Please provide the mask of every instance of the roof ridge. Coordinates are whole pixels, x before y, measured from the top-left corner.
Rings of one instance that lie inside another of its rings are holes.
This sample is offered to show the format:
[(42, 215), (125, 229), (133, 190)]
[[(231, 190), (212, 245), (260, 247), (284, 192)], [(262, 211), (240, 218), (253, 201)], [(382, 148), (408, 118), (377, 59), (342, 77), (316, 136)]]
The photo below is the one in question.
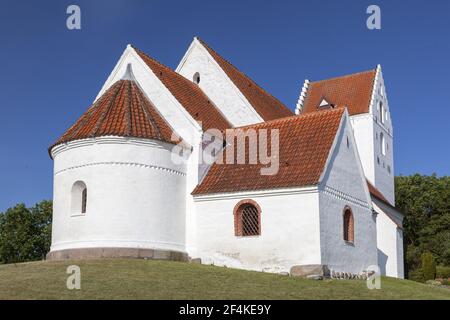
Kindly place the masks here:
[[(225, 121), (228, 127), (232, 127), (232, 124), (228, 120), (222, 113), (221, 111), (215, 104), (200, 87), (191, 81), (175, 71), (169, 67), (165, 65), (136, 47), (132, 46), (132, 47), (138, 54), (143, 56), (156, 64), (168, 72), (170, 75), (183, 82), (183, 84), (187, 85), (193, 90), (202, 95), (206, 102), (210, 105), (220, 114), (221, 120)], [(189, 114), (189, 112), (184, 104), (174, 95), (175, 98), (186, 110)], [(170, 91), (171, 91), (164, 82), (160, 79), (165, 87)], [(149, 68), (152, 69), (152, 67), (148, 65)], [(196, 120), (192, 115), (191, 116)]]
[(353, 73), (344, 75), (342, 76), (337, 76), (320, 80), (312, 81), (310, 81), (310, 84), (318, 83), (321, 82), (334, 80), (347, 78), (350, 77), (368, 73), (373, 72), (377, 73), (376, 72), (377, 68), (373, 69), (371, 69), (363, 71)]
[(260, 90), (277, 101), (279, 103), (285, 107), (289, 110), (290, 110), (285, 104), (276, 97), (270, 93), (266, 90), (249, 76), (244, 72), (239, 69), (232, 63), (221, 55), (215, 50), (206, 43), (205, 41), (198, 37), (195, 37), (200, 43), (208, 49), (215, 53), (215, 54), (227, 63), (238, 72), (242, 74), (246, 79), (254, 84)]
[(261, 126), (278, 122), (283, 123), (291, 121), (298, 119), (302, 119), (306, 118), (317, 117), (326, 113), (332, 113), (343, 112), (346, 108), (347, 107), (343, 107), (339, 106), (341, 107), (336, 107), (332, 109), (323, 110), (315, 112), (306, 113), (298, 115), (294, 115), (286, 117), (271, 120), (252, 124), (233, 128), (234, 129), (242, 129)]

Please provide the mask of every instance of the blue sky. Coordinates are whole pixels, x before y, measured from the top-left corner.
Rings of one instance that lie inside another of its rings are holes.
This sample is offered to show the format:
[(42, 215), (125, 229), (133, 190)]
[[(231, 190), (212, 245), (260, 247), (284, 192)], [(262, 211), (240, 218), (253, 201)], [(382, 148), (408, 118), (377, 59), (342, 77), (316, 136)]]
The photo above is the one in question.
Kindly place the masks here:
[[(2, 0), (0, 4), (0, 59), (1, 63), (0, 86), (0, 132), (1, 140), (0, 169), (0, 212), (21, 201), (31, 205), (40, 200), (52, 198), (52, 162), (46, 149), (88, 108), (128, 43), (132, 44), (174, 69), (194, 36), (198, 35), (217, 51), (291, 108), (295, 106), (301, 86), (305, 78), (316, 80), (374, 68), (378, 63), (382, 64), (394, 128), (395, 173), (405, 175), (415, 173), (448, 175), (450, 155), (449, 141), (450, 93), (450, 2), (446, 0), (412, 1), (366, 1), (362, 0), (282, 1), (269, 0), (185, 1), (101, 0), (45, 1)], [(66, 8), (71, 4), (80, 5), (82, 13), (82, 30), (71, 31), (66, 28)], [(366, 8), (371, 4), (380, 5), (382, 15), (382, 30), (371, 31), (366, 28)]]

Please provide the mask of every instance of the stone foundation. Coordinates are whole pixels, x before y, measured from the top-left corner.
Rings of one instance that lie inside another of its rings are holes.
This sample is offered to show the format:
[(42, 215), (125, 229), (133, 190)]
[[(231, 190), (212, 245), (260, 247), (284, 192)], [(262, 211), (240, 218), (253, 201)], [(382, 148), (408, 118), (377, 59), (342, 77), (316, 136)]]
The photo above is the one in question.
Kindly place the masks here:
[(188, 257), (187, 253), (172, 251), (152, 249), (130, 248), (78, 248), (76, 249), (71, 249), (52, 251), (47, 254), (47, 260), (84, 260), (89, 259), (112, 258), (126, 258), (143, 259), (164, 260), (188, 262)]
[(334, 271), (329, 269), (327, 265), (299, 265), (293, 266), (290, 270), (290, 276), (299, 277), (318, 280), (325, 279), (335, 279), (358, 280), (365, 280), (375, 272), (371, 271), (363, 271), (359, 273), (341, 272)]
[(330, 272), (329, 268), (325, 265), (297, 265), (290, 268), (290, 275), (295, 277), (314, 278), (314, 277), (329, 278), (330, 276)]

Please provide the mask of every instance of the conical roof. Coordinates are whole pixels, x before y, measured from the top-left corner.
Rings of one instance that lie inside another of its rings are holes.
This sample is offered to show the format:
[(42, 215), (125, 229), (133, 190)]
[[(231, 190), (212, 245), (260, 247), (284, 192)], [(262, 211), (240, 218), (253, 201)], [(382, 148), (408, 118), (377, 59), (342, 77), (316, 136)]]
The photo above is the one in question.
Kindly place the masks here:
[(96, 137), (107, 136), (113, 136), (132, 137), (148, 139), (154, 139), (174, 144), (180, 142), (178, 139), (172, 140), (174, 132), (167, 122), (161, 116), (153, 105), (142, 91), (132, 75), (130, 66), (122, 79), (114, 83), (77, 121), (77, 122), (64, 133), (50, 149), (57, 145), (71, 141)]

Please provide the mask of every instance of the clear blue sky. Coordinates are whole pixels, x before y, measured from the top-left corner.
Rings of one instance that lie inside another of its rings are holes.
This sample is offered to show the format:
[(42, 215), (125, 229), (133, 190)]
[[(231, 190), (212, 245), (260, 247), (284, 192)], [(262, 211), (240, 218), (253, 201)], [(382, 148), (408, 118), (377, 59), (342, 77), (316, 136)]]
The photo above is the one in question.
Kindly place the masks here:
[[(2, 0), (0, 4), (0, 122), (1, 149), (0, 160), (0, 212), (21, 201), (31, 205), (40, 200), (52, 198), (52, 162), (46, 150), (89, 106), (129, 42), (170, 67), (175, 67), (195, 35), (200, 36), (217, 51), (291, 108), (295, 106), (304, 78), (315, 80), (374, 68), (378, 62), (382, 64), (394, 126), (395, 151), (395, 173), (405, 175), (415, 173), (449, 175), (450, 153), (449, 143), (450, 91), (450, 1), (368, 1), (360, 0), (282, 1), (266, 0), (188, 1), (74, 0), (44, 1)], [(66, 7), (71, 4), (80, 5), (82, 12), (82, 31), (69, 31), (66, 27)], [(382, 9), (382, 31), (371, 31), (366, 28), (366, 7), (377, 3)]]

